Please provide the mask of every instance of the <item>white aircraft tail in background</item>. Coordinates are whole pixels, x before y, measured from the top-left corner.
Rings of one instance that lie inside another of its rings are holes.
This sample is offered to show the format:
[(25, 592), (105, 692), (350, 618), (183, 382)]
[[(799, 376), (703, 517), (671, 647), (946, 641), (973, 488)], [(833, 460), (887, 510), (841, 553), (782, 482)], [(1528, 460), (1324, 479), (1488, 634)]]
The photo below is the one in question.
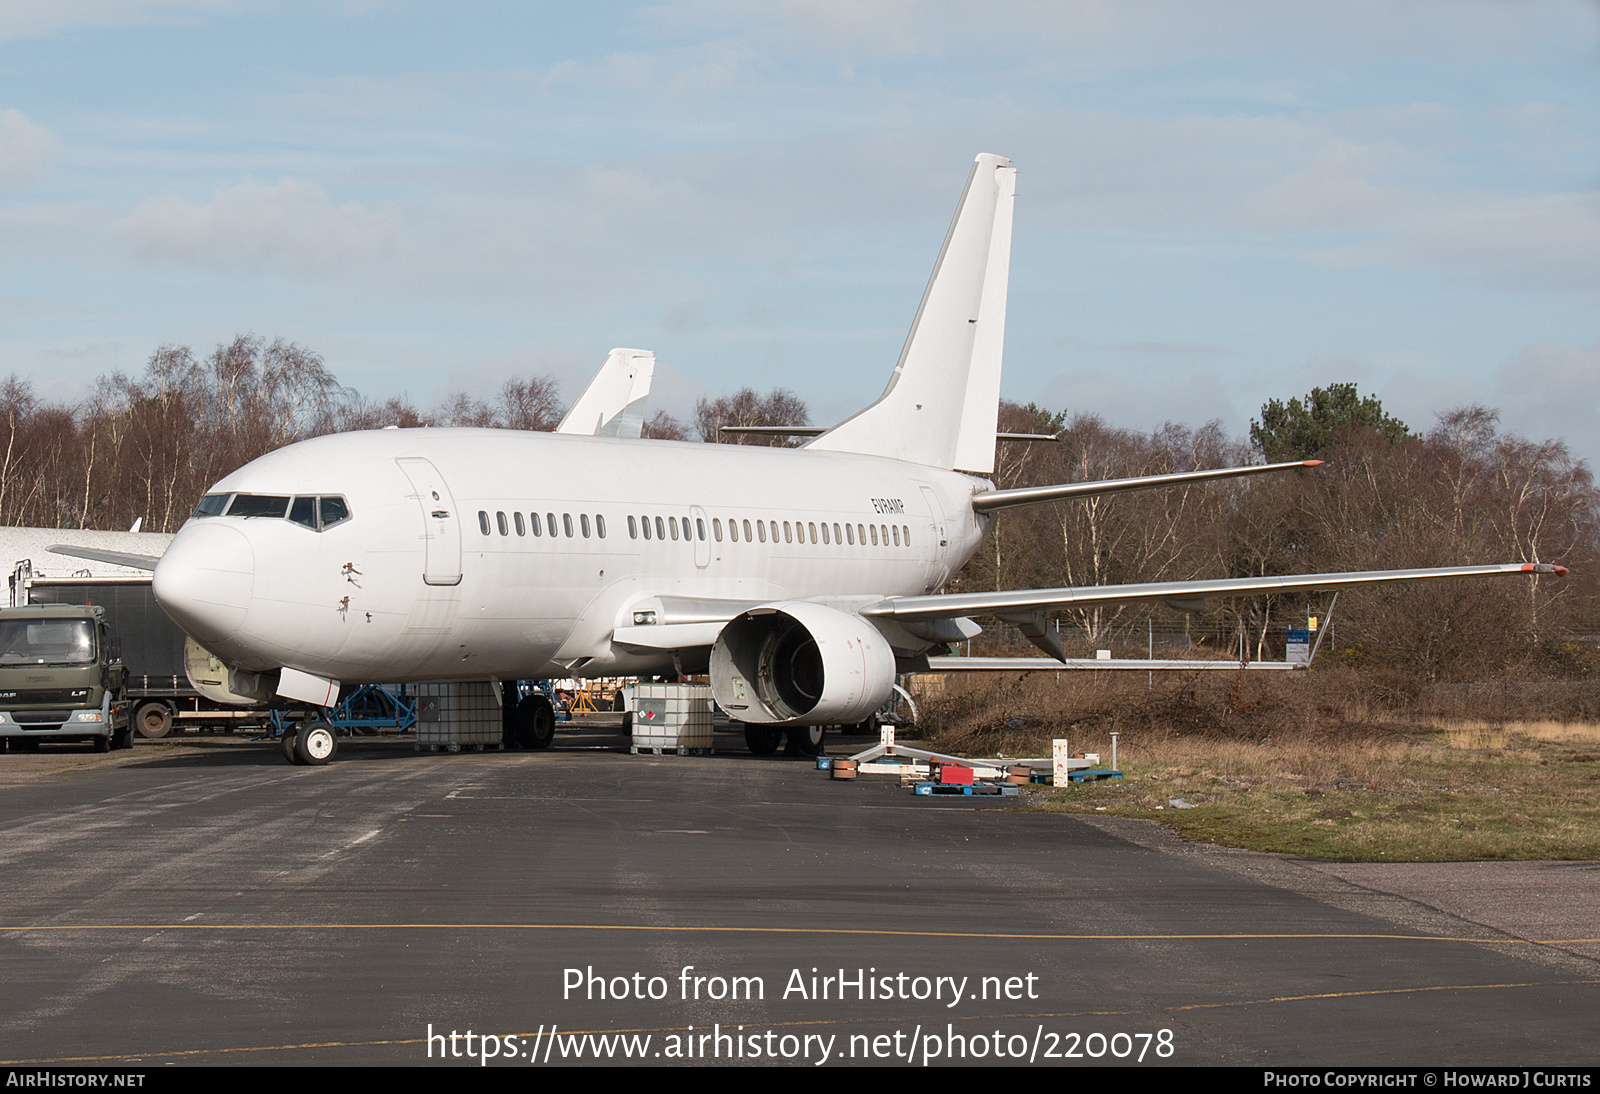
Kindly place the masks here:
[(619, 348), (610, 351), (605, 361), (554, 431), (560, 434), (602, 436), (637, 439), (641, 436), (647, 397), (650, 391), (655, 363), (654, 353), (646, 350)]

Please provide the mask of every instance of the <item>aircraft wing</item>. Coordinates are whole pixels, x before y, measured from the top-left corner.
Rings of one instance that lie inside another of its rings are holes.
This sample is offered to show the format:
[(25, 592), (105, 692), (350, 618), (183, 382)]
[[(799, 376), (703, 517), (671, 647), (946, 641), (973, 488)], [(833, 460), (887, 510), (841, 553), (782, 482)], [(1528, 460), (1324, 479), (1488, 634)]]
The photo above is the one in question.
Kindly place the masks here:
[(1156, 601), (1187, 610), (1199, 610), (1206, 599), (1292, 592), (1331, 591), (1371, 585), (1521, 574), (1567, 574), (1567, 568), (1550, 564), (1512, 563), (1508, 564), (1147, 583), (1119, 585), (893, 597), (860, 610), (865, 616), (903, 620), (926, 620), (983, 614), (1024, 616), (1046, 610), (1097, 605)]
[(152, 572), (159, 561), (158, 557), (139, 554), (66, 545), (50, 545), (47, 550), (57, 554), (128, 567)]

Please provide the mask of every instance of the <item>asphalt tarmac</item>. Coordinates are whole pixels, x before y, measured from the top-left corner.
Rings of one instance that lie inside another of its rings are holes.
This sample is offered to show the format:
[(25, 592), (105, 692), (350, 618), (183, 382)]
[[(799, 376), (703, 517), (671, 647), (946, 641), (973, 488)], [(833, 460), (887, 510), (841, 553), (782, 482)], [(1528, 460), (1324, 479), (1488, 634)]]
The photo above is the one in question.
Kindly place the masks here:
[[(289, 767), (273, 747), (218, 738), (109, 756), (0, 756), (0, 1062), (38, 1064), (438, 1064), (537, 1067), (579, 1063), (1187, 1065), (1572, 1065), (1600, 1063), (1600, 977), (1588, 872), (1533, 866), (1480, 871), (1488, 916), (1454, 882), (1408, 893), (1404, 867), (1350, 869), (1183, 844), (1153, 825), (1039, 813), (1027, 803), (917, 798), (888, 777), (832, 782), (805, 761), (752, 757), (725, 735), (714, 758), (627, 756), (604, 733), (563, 733), (550, 753), (416, 753), (407, 742), (357, 741), (328, 768)], [(1519, 920), (1498, 889), (1531, 878), (1545, 903), (1578, 894), (1561, 915)]]

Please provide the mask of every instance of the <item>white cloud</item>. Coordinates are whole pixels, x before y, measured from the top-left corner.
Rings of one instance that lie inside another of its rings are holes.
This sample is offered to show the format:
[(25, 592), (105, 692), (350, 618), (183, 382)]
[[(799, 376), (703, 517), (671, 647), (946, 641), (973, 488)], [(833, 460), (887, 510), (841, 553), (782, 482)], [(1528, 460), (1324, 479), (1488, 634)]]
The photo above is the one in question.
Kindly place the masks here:
[(117, 226), (116, 234), (137, 260), (202, 269), (320, 276), (390, 258), (399, 248), (401, 233), (397, 213), (388, 209), (370, 209), (354, 202), (336, 206), (319, 185), (286, 177), (273, 185), (249, 182), (216, 191), (213, 202), (200, 206), (172, 195), (143, 203)]
[(1600, 421), (1600, 338), (1588, 346), (1568, 346), (1540, 344), (1529, 347), (1500, 370), (1496, 386), (1497, 407), (1504, 427), (1538, 441), (1556, 437), (1567, 442), (1575, 454), (1595, 465), (1600, 459), (1600, 438), (1596, 438), (1596, 423)]
[(130, 26), (159, 21), (170, 21), (238, 10), (246, 6), (245, 0), (6, 0), (0, 7), (0, 40), (40, 37), (74, 29)]
[(43, 178), (55, 149), (56, 139), (50, 131), (32, 121), (19, 110), (7, 109), (0, 113), (0, 185), (19, 188), (33, 186)]

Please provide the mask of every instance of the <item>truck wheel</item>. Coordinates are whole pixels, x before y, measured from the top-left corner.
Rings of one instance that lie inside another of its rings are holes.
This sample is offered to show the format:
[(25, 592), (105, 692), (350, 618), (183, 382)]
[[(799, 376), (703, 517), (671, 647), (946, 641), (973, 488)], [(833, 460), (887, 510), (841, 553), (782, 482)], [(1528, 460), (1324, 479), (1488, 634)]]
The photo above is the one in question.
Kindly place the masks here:
[(111, 750), (111, 737), (109, 733), (92, 738), (93, 751), (97, 753), (109, 753)]
[(134, 729), (131, 723), (113, 732), (112, 747), (119, 750), (124, 749), (132, 749), (134, 741)]
[(792, 726), (785, 730), (786, 740), (785, 753), (792, 756), (813, 757), (823, 754), (824, 726)]
[(748, 748), (753, 754), (764, 756), (774, 754), (777, 750), (780, 730), (775, 730), (766, 726), (747, 723), (744, 727), (745, 740)]
[(164, 703), (153, 701), (139, 705), (135, 713), (133, 723), (137, 727), (139, 734), (147, 739), (160, 739), (165, 737), (171, 732), (173, 724), (173, 710)]
[(14, 738), (9, 741), (10, 751), (17, 752), (39, 752), (40, 739), (35, 738)]
[(336, 732), (332, 726), (322, 720), (311, 720), (302, 724), (296, 736), (294, 750), (296, 761), (302, 765), (319, 766), (329, 763), (336, 755), (338, 744)]
[(298, 759), (296, 745), (297, 735), (296, 728), (292, 726), (286, 726), (283, 731), (280, 742), (284, 758), (289, 763), (298, 765), (301, 761)]

